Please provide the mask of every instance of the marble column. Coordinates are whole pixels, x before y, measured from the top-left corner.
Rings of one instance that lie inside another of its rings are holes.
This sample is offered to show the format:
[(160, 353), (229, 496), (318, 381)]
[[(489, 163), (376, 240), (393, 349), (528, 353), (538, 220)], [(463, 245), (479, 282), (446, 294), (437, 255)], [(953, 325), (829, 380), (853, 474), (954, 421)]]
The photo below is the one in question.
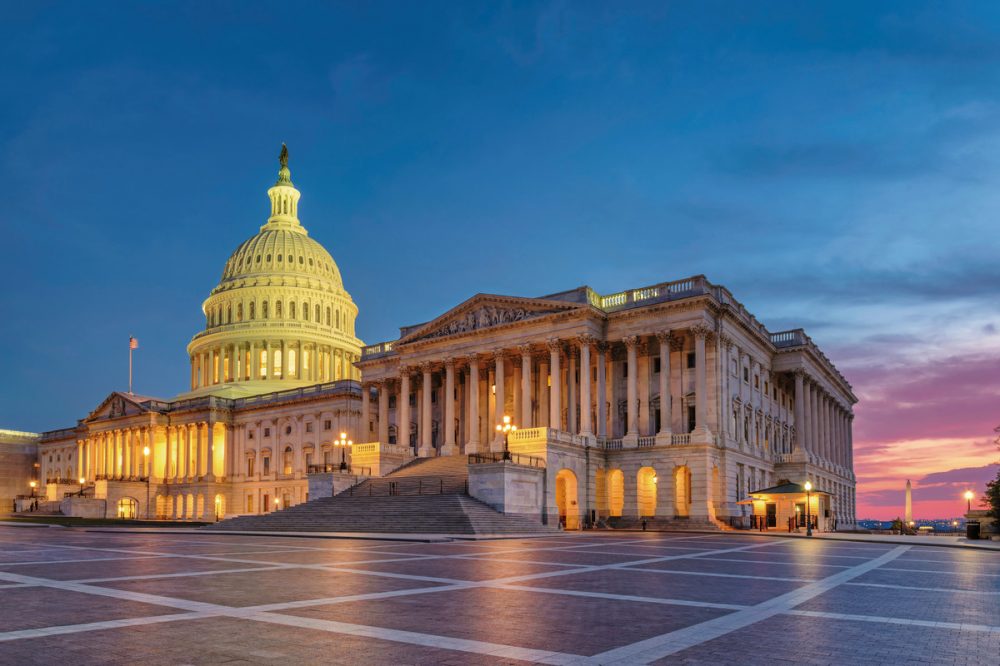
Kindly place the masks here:
[(455, 395), (455, 363), (453, 358), (446, 358), (444, 363), (445, 371), (445, 382), (443, 399), (444, 403), (443, 417), (444, 443), (440, 455), (452, 455), (456, 452)]
[(422, 378), (421, 407), (420, 440), (419, 457), (428, 457), (433, 454), (432, 403), (432, 365), (426, 362), (421, 364)]
[(550, 408), (549, 427), (558, 430), (562, 429), (561, 408), (561, 384), (560, 380), (561, 376), (560, 366), (561, 356), (561, 341), (557, 338), (552, 338), (547, 341), (550, 352), (550, 368), (551, 384), (549, 392), (550, 398)]
[(479, 363), (479, 358), (477, 354), (471, 354), (469, 364), (469, 384), (470, 398), (468, 402), (469, 436), (465, 453), (470, 454), (480, 452), (480, 419), (479, 414), (480, 392)]
[(579, 423), (577, 417), (577, 408), (578, 404), (577, 395), (577, 364), (578, 350), (572, 343), (567, 347), (568, 365), (566, 376), (567, 398), (567, 431), (576, 435), (579, 431)]
[(597, 397), (596, 401), (597, 419), (597, 437), (604, 438), (608, 438), (607, 417), (607, 353), (608, 347), (605, 342), (597, 342), (597, 361), (596, 365), (597, 371)]
[(628, 336), (623, 339), (623, 343), (627, 346), (627, 420), (626, 437), (633, 440), (638, 440), (638, 369), (637, 356), (638, 336)]
[(400, 396), (397, 401), (397, 445), (408, 447), (410, 444), (410, 408), (409, 404), (410, 384), (409, 367), (405, 366), (400, 366)]
[(519, 428), (533, 428), (532, 393), (532, 367), (531, 344), (520, 345), (519, 350), (521, 354), (521, 397), (520, 402), (521, 406), (520, 423), (517, 424)]
[(362, 394), (361, 415), (360, 432), (355, 434), (358, 443), (367, 442), (370, 438), (370, 404), (371, 384), (367, 383), (362, 383)]
[(659, 345), (660, 368), (659, 379), (659, 400), (660, 426), (658, 434), (668, 442), (671, 436), (671, 407), (670, 384), (670, 345), (672, 337), (669, 330), (657, 332), (657, 338)]
[(505, 382), (505, 362), (506, 356), (503, 349), (494, 350), (493, 356), (495, 363), (495, 390), (494, 431), (490, 433), (491, 437), (491, 451), (501, 451), (503, 448), (503, 441), (502, 436), (498, 436), (495, 430), (497, 425), (502, 426), (506, 407)]
[(549, 395), (549, 361), (540, 359), (537, 379), (538, 385), (536, 390), (538, 409), (536, 426), (541, 427), (547, 427), (550, 422)]
[(591, 344), (596, 341), (590, 336), (582, 336), (579, 341), (580, 349), (580, 435), (593, 436), (592, 406), (591, 393)]
[(695, 326), (692, 331), (695, 339), (696, 366), (695, 370), (696, 384), (696, 407), (695, 432), (704, 435), (710, 434), (707, 422), (707, 402), (708, 398), (707, 373), (706, 339), (710, 333), (707, 326)]
[(389, 400), (389, 384), (387, 380), (380, 380), (377, 385), (379, 390), (378, 401), (378, 441), (382, 444), (387, 444), (389, 440), (389, 414), (388, 410)]

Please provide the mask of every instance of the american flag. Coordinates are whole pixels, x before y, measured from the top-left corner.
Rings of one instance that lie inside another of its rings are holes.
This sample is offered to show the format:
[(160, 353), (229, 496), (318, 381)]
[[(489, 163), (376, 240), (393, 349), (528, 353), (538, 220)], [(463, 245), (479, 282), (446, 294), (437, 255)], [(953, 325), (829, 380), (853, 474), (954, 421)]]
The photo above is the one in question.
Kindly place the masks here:
[(132, 349), (137, 349), (139, 345), (137, 339), (132, 336), (130, 336), (129, 341), (129, 348)]

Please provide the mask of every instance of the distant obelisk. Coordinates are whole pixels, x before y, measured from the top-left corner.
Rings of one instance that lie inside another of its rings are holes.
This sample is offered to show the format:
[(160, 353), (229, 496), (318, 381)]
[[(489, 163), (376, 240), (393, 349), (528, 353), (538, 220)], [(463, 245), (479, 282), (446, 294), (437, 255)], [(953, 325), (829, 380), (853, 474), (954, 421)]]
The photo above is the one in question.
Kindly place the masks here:
[(905, 501), (905, 521), (907, 525), (913, 520), (912, 511), (912, 492), (910, 479), (906, 481)]

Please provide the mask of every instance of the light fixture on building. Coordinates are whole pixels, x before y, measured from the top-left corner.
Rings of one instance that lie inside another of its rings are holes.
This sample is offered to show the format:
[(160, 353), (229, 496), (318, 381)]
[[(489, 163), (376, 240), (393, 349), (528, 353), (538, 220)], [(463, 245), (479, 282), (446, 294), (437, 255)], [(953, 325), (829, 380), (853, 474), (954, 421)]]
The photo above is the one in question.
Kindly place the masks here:
[(967, 501), (967, 512), (971, 512), (971, 502), (975, 494), (970, 490), (968, 490), (964, 493), (964, 497)]
[(342, 459), (340, 465), (340, 472), (347, 472), (346, 455), (346, 448), (353, 446), (353, 441), (348, 439), (347, 438), (347, 432), (341, 432), (339, 439), (334, 440), (333, 444), (336, 446), (341, 447), (342, 455)]
[(504, 437), (504, 443), (503, 460), (510, 460), (511, 458), (509, 450), (508, 439), (510, 433), (517, 430), (517, 426), (511, 423), (511, 417), (505, 414), (502, 418), (503, 423), (495, 425), (498, 433), (502, 433)]

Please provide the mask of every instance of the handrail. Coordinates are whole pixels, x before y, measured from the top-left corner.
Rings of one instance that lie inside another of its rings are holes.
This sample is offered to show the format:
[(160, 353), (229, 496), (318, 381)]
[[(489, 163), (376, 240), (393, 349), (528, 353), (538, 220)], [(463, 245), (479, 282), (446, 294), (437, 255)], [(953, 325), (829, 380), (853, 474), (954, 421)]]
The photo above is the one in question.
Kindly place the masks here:
[(357, 476), (371, 476), (371, 467), (363, 466), (356, 467), (351, 465), (331, 464), (310, 464), (307, 469), (307, 473), (336, 473), (351, 474)]
[(481, 453), (468, 454), (468, 465), (487, 464), (501, 462), (511, 462), (512, 464), (529, 467), (542, 468), (546, 468), (546, 462), (543, 458), (539, 457), (507, 452), (485, 452)]
[(464, 477), (403, 477), (396, 479), (388, 477), (385, 478), (372, 478), (351, 487), (343, 493), (349, 496), (412, 496), (425, 495), (468, 494), (468, 480)]

